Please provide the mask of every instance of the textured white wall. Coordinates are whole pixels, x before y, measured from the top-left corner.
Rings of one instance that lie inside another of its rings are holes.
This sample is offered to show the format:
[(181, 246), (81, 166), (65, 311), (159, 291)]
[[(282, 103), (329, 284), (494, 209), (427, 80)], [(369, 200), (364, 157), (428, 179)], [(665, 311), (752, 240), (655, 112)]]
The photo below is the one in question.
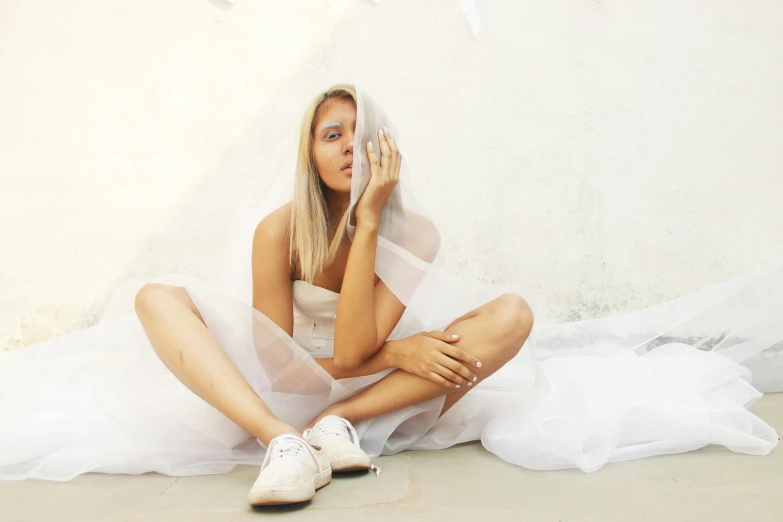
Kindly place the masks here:
[(378, 5), (366, 0), (258, 2), (139, 0), (132, 2), (0, 1), (0, 348), (17, 347), (95, 323), (117, 283), (130, 277), (149, 278), (176, 271), (206, 275), (241, 189), (316, 91), (338, 81), (360, 81), (383, 104), (401, 129), (405, 154), (415, 170), (418, 190), (444, 231), (449, 259), (466, 278), (530, 284), (536, 291), (540, 315), (562, 320), (592, 317), (650, 305), (763, 266), (783, 255), (783, 2), (640, 0), (499, 0), (478, 2), (483, 32), (475, 39), (456, 0), (386, 0)]

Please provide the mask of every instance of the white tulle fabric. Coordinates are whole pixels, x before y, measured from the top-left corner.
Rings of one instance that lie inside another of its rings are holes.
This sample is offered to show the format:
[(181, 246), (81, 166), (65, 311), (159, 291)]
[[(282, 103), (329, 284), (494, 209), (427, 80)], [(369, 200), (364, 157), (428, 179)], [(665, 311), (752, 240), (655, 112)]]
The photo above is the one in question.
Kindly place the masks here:
[[(583, 322), (536, 326), (518, 356), (438, 418), (444, 398), (438, 398), (357, 424), (362, 447), (372, 456), (410, 449), (436, 449), (475, 439), (504, 460), (533, 469), (579, 468), (592, 472), (611, 462), (686, 451), (717, 443), (737, 452), (767, 455), (779, 442), (775, 430), (745, 409), (765, 391), (783, 391), (783, 265), (777, 265), (645, 310), (619, 316)], [(84, 472), (135, 473), (155, 471), (171, 475), (225, 473), (238, 463), (261, 464), (265, 455), (255, 439), (182, 385), (156, 357), (132, 309), (132, 297), (141, 280), (118, 290), (109, 314), (98, 325), (9, 353), (0, 363), (0, 479), (67, 480)], [(259, 176), (236, 212), (216, 274), (207, 281), (176, 273), (154, 281), (186, 288), (213, 335), (256, 392), (282, 420), (301, 428), (330, 404), (344, 400), (385, 376), (388, 372), (361, 378), (334, 380), (313, 359), (331, 355), (338, 294), (302, 281), (293, 282), (295, 330), (292, 338), (251, 306), (251, 240), (257, 222), (292, 198), (296, 142), (287, 139), (273, 155), (263, 172), (278, 172), (271, 185)], [(519, 293), (535, 306), (530, 293), (520, 287), (468, 284), (453, 277), (440, 250), (438, 230), (413, 194), (408, 165), (404, 161), (400, 183), (383, 212), (375, 271), (408, 308), (390, 338), (404, 338), (424, 330), (442, 329), (457, 317), (506, 292)], [(360, 90), (354, 151), (362, 151), (380, 125), (386, 125), (400, 142), (396, 128), (376, 103)], [(369, 179), (366, 154), (354, 154), (352, 206)]]

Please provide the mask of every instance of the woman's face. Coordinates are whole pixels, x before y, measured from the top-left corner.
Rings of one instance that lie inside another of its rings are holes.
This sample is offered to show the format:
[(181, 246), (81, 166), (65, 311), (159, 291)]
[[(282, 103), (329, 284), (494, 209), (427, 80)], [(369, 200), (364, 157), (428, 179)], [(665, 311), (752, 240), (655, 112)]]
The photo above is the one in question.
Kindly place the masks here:
[(325, 185), (330, 189), (339, 193), (350, 193), (351, 185), (354, 134), (356, 122), (356, 108), (354, 100), (336, 97), (327, 100), (321, 105), (317, 113), (316, 122), (313, 139), (313, 153), (317, 170)]

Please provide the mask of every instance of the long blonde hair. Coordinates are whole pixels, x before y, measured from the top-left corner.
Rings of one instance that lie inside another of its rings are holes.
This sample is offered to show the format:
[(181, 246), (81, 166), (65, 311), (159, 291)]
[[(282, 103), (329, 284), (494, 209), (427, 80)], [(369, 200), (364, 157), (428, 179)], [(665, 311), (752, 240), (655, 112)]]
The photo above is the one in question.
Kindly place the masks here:
[[(291, 207), (289, 245), (289, 265), (294, 267), (298, 259), (302, 279), (310, 283), (314, 283), (314, 278), (334, 259), (346, 235), (346, 225), (349, 213), (348, 207), (338, 219), (329, 215), (324, 192), (324, 186), (317, 170), (313, 153), (314, 132), (318, 110), (327, 99), (339, 97), (352, 100), (357, 103), (356, 88), (352, 85), (343, 84), (332, 86), (313, 100), (304, 115), (301, 126), (298, 150), (294, 195)], [(337, 226), (334, 238), (329, 242), (329, 226)]]

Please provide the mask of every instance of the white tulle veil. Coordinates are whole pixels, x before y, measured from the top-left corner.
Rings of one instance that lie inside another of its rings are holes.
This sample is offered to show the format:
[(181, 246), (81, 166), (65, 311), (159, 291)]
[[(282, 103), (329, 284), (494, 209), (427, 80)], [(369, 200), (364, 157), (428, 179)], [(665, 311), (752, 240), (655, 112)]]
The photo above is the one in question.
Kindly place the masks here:
[[(399, 183), (382, 211), (375, 270), (378, 275), (426, 328), (431, 329), (445, 326), (442, 322), (445, 316), (457, 317), (502, 293), (511, 287), (472, 285), (458, 281), (449, 270), (440, 245), (440, 235), (426, 209), (414, 194), (409, 165), (403, 157)], [(225, 248), (211, 279), (219, 288), (246, 303), (251, 303), (252, 276), (250, 265), (252, 237), (257, 224), (267, 215), (293, 199), (297, 142), (292, 132), (276, 149), (259, 175), (250, 185), (233, 218)], [(355, 229), (354, 210), (359, 197), (369, 181), (370, 173), (366, 150), (367, 141), (373, 141), (378, 148), (376, 131), (383, 125), (404, 144), (395, 125), (378, 104), (362, 88), (357, 88), (357, 120), (354, 143), (354, 157), (350, 204), (351, 217), (347, 225), (351, 239)]]
[[(563, 324), (542, 324), (538, 321), (521, 357), (540, 359), (561, 355), (598, 355), (630, 350), (642, 355), (665, 343), (683, 342), (703, 350), (718, 352), (754, 370), (754, 384), (767, 391), (783, 389), (783, 264), (777, 263), (772, 266), (647, 309), (617, 316)], [(411, 167), (403, 160), (399, 184), (383, 211), (376, 260), (376, 273), (408, 307), (407, 315), (416, 319), (424, 329), (443, 328), (447, 317), (455, 318), (505, 292), (517, 293), (530, 302), (535, 313), (536, 298), (523, 283), (523, 275), (516, 285), (486, 285), (461, 281), (448, 268), (437, 227), (413, 191)], [(251, 298), (250, 250), (253, 232), (260, 219), (292, 199), (297, 141), (293, 132), (277, 149), (249, 188), (233, 219), (225, 249), (213, 279), (221, 288), (248, 304)], [(370, 177), (365, 144), (376, 139), (376, 129), (385, 125), (403, 145), (404, 138), (378, 103), (357, 85), (358, 101), (354, 151), (362, 151), (354, 156), (351, 204), (352, 211)], [(352, 237), (355, 223), (350, 219), (347, 233)]]

